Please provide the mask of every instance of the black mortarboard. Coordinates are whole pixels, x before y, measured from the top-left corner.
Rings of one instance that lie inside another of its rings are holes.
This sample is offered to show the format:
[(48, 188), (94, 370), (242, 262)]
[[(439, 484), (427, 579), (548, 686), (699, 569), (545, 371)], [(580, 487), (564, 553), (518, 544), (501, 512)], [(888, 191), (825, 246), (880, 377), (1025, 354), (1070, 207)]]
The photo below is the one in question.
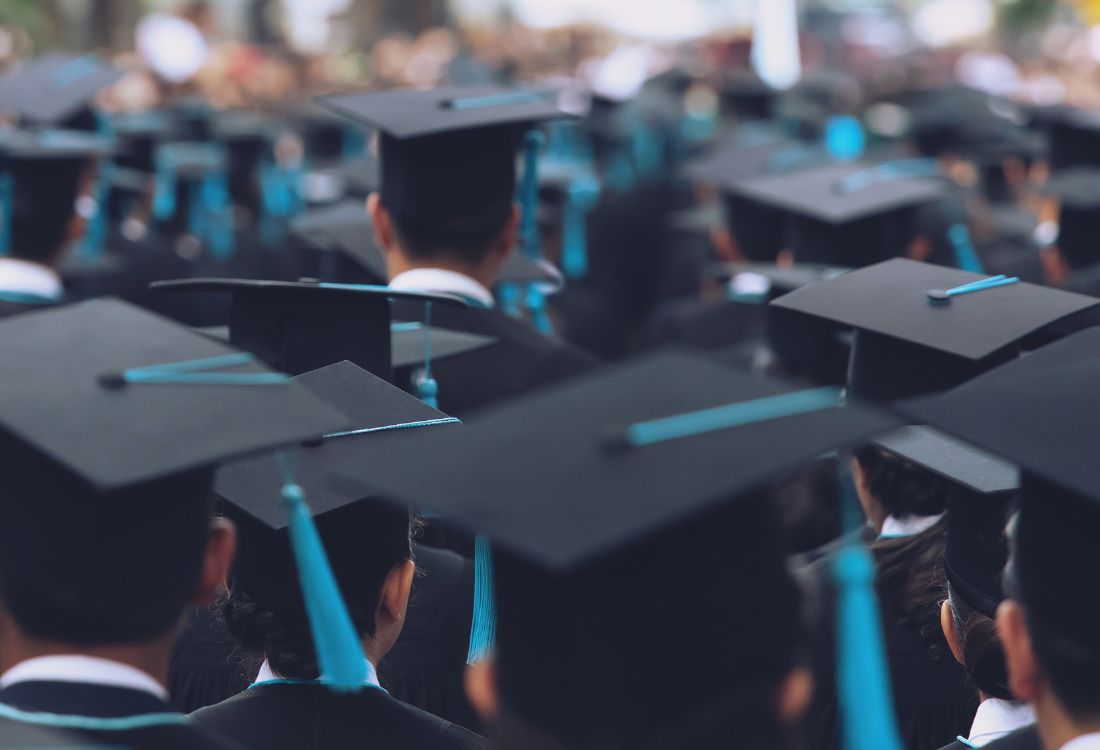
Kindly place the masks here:
[[(338, 488), (327, 479), (338, 473), (370, 475), (372, 450), (380, 444), (417, 453), (417, 442), (429, 430), (454, 429), (459, 422), (347, 361), (297, 376), (293, 381), (350, 418), (350, 429), (301, 448), (295, 463), (295, 480), (304, 489), (330, 561), (345, 598), (356, 602), (357, 583), (372, 552), (371, 511), (365, 493)], [(226, 512), (237, 524), (241, 543), (233, 575), (262, 607), (285, 615), (302, 609), (298, 588), (286, 584), (294, 578), (294, 562), (286, 532), (287, 520), (279, 493), (283, 480), (274, 461), (257, 459), (234, 463), (219, 470), (214, 491), (229, 504)], [(405, 546), (407, 550), (408, 516), (404, 514)]]
[[(440, 430), (424, 435), (423, 449), (438, 459), (423, 466), (392, 450), (378, 454), (380, 470), (363, 479), (387, 494), (412, 500), (487, 536), (493, 543), (493, 564), (499, 613), (497, 656), (503, 702), (528, 721), (566, 733), (641, 731), (723, 696), (731, 684), (773, 678), (791, 668), (798, 628), (797, 595), (786, 570), (775, 510), (759, 486), (814, 456), (867, 438), (894, 425), (891, 418), (855, 405), (836, 408), (835, 391), (794, 392), (787, 385), (758, 379), (693, 355), (665, 352), (488, 410), (460, 431)], [(643, 655), (668, 624), (647, 616), (656, 597), (673, 588), (691, 599), (698, 631), (662, 676), (694, 687), (678, 697), (656, 696), (643, 677), (653, 669)], [(677, 438), (640, 445), (657, 436), (639, 423), (672, 417), (688, 429)], [(717, 408), (751, 420), (706, 433), (698, 411)], [(771, 614), (762, 620), (746, 617), (737, 600), (761, 603)], [(782, 411), (808, 397), (807, 412)], [(584, 618), (560, 617), (564, 611), (584, 612)]]
[(1051, 169), (1058, 171), (1074, 167), (1100, 167), (1100, 156), (1097, 151), (1100, 146), (1100, 111), (1063, 107), (1057, 110), (1047, 122), (1050, 148), (1049, 161)]
[(814, 284), (834, 278), (850, 271), (848, 268), (818, 264), (796, 264), (787, 266), (765, 263), (715, 263), (708, 268), (708, 272), (712, 277), (720, 279), (731, 279), (742, 274), (756, 275), (764, 278), (768, 286), (767, 297), (772, 298)]
[(39, 56), (0, 79), (0, 111), (16, 114), (25, 122), (43, 125), (60, 125), (86, 107), (100, 90), (118, 80), (122, 75), (122, 71), (91, 54), (80, 56), (54, 52)]
[[(313, 438), (345, 427), (347, 420), (296, 384), (254, 386), (163, 382), (111, 385), (123, 371), (233, 354), (235, 350), (115, 299), (101, 299), (13, 318), (0, 323), (0, 345), (6, 353), (0, 362), (0, 377), (6, 385), (0, 392), (0, 422), (14, 437), (46, 455), (97, 490), (105, 492), (210, 465), (236, 457)], [(255, 364), (247, 364), (230, 372), (269, 372)]]
[(904, 254), (913, 236), (912, 209), (942, 197), (944, 186), (940, 180), (929, 176), (925, 168), (913, 161), (876, 163), (865, 163), (824, 166), (799, 172), (795, 175), (775, 175), (744, 181), (729, 187), (731, 194), (781, 209), (790, 215), (790, 244), (798, 261), (830, 263), (857, 267)]
[(724, 114), (730, 115), (740, 122), (771, 119), (774, 105), (778, 92), (761, 79), (756, 73), (748, 69), (740, 69), (723, 75), (717, 85), (718, 96)]
[(498, 231), (512, 209), (516, 191), (516, 155), (523, 131), (541, 121), (568, 116), (550, 98), (538, 92), (495, 87), (451, 87), (428, 90), (399, 90), (328, 96), (320, 100), (325, 106), (356, 121), (376, 127), (382, 134), (380, 145), (381, 202), (393, 214), (410, 241), (431, 245), (480, 241), (488, 231)]
[(157, 143), (168, 138), (173, 134), (173, 123), (168, 114), (160, 110), (145, 111), (118, 114), (111, 118), (110, 128), (119, 144), (117, 163), (121, 166), (152, 173), (155, 168), (155, 152)]
[(169, 291), (220, 292), (232, 295), (229, 324), (230, 340), (233, 345), (250, 352), (277, 369), (290, 374), (300, 374), (344, 360), (350, 361), (385, 379), (391, 377), (391, 325), (389, 300), (396, 299), (465, 306), (466, 301), (453, 296), (400, 291), (382, 287), (301, 282), (283, 282), (236, 279), (188, 279), (153, 283), (152, 289)]
[(1100, 229), (1100, 167), (1078, 167), (1061, 171), (1051, 176), (1045, 191), (1059, 201), (1059, 232), (1056, 244), (1070, 266), (1074, 268), (1079, 268), (1093, 264), (1100, 256), (1095, 239)]
[(1100, 624), (1100, 567), (1095, 540), (1100, 531), (1100, 513), (1096, 461), (1092, 448), (1100, 438), (1095, 382), (1100, 375), (1100, 329), (1086, 329), (985, 374), (946, 394), (901, 404), (907, 414), (1019, 465), (1023, 473), (1021, 487), (1022, 508), (1007, 578), (1018, 590), (1008, 589), (1013, 598), (1022, 598), (1034, 626), (1043, 628), (1044, 639), (1059, 638), (1066, 647), (1084, 647), (1095, 655), (1095, 633)]
[[(290, 223), (292, 231), (326, 248), (332, 247), (348, 256), (367, 271), (380, 283), (386, 283), (388, 273), (382, 252), (375, 242), (372, 223), (361, 201), (347, 200), (335, 204), (314, 209), (294, 217)], [(559, 287), (564, 283), (560, 272), (545, 260), (532, 259), (517, 250), (508, 256), (497, 277), (498, 283), (536, 283)]]
[(982, 275), (903, 259), (893, 259), (797, 290), (772, 302), (775, 307), (824, 319), (856, 330), (849, 368), (849, 386), (856, 395), (877, 400), (890, 400), (942, 390), (958, 384), (1014, 356), (1019, 342), (1053, 322), (1097, 306), (1099, 299), (1021, 282), (949, 296), (943, 305), (930, 298), (984, 279)]

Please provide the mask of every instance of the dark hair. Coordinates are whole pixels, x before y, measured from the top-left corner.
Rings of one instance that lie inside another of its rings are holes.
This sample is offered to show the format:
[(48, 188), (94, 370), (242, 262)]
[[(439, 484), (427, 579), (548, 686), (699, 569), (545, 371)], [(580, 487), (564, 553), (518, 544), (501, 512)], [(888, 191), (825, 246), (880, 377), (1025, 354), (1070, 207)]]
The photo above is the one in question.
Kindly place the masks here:
[(74, 214), (74, 208), (83, 175), (89, 160), (57, 159), (46, 161), (14, 165), (11, 172), (14, 178), (13, 203), (11, 218), (11, 248), (13, 257), (43, 263), (51, 263), (61, 251)]
[[(415, 223), (391, 212), (392, 223), (399, 243), (405, 255), (416, 262), (427, 262), (440, 259), (449, 259), (476, 266), (485, 261), (494, 243), (500, 236), (511, 215), (510, 210), (505, 213), (494, 211), (485, 212), (480, 216), (466, 216), (455, 222), (451, 232), (446, 225), (434, 226), (430, 232), (424, 231)], [(449, 237), (443, 244), (435, 239), (441, 234)]]
[[(376, 632), (375, 614), (384, 581), (394, 566), (412, 558), (409, 512), (402, 508), (366, 501), (357, 503), (345, 513), (335, 512), (317, 517), (317, 524), (343, 597), (354, 625), (361, 635), (370, 636)], [(266, 657), (276, 674), (295, 679), (317, 679), (319, 673), (309, 621), (297, 587), (289, 602), (260, 600), (264, 589), (251, 590), (240, 580), (235, 579), (221, 608), (226, 625), (241, 647), (254, 660)], [(249, 547), (241, 545), (241, 565), (262, 566), (265, 560), (248, 561)], [(282, 553), (289, 557), (290, 549), (284, 535), (280, 543)]]
[(83, 646), (131, 643), (161, 636), (176, 626), (199, 581), (209, 533), (212, 470), (192, 471), (106, 493), (97, 492), (62, 467), (17, 440), (0, 438), (0, 451), (4, 452), (8, 486), (0, 499), (4, 520), (0, 527), (0, 596), (17, 625), (33, 637)]
[(934, 516), (945, 512), (953, 486), (951, 482), (933, 473), (872, 444), (866, 444), (855, 451), (855, 457), (864, 471), (870, 493), (883, 507), (887, 513), (896, 518), (905, 518), (911, 516)]
[(771, 489), (781, 515), (790, 554), (805, 553), (825, 545), (840, 534), (839, 492), (837, 458), (819, 459), (785, 478)]
[(963, 664), (971, 681), (980, 692), (988, 696), (1004, 700), (1013, 700), (1014, 696), (1008, 686), (1008, 676), (1003, 647), (997, 631), (996, 622), (991, 618), (976, 611), (951, 589), (950, 584), (945, 582), (956, 632), (958, 636), (962, 652)]
[(929, 644), (946, 650), (947, 644), (940, 627), (939, 612), (944, 590), (935, 584), (943, 578), (942, 561), (946, 546), (947, 519), (942, 519), (922, 533), (911, 536), (881, 539), (871, 545), (877, 568), (875, 582), (876, 590), (882, 606), (883, 616), (912, 623)]

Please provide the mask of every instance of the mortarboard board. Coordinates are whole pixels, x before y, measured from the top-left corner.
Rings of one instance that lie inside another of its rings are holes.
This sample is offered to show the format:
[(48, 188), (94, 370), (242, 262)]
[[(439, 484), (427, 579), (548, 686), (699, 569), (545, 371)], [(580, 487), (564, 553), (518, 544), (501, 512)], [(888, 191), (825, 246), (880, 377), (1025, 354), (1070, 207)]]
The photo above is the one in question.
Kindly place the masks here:
[(1013, 598), (1022, 597), (1032, 625), (1064, 641), (1066, 648), (1086, 648), (1095, 654), (1095, 633), (1100, 621), (1100, 600), (1094, 595), (1100, 585), (1095, 539), (1100, 530), (1100, 513), (1096, 462), (1091, 448), (1100, 437), (1100, 424), (1094, 386), (1100, 371), (1100, 329), (1084, 330), (993, 370), (945, 394), (913, 400), (899, 406), (907, 414), (1019, 465), (1022, 471), (1021, 492), (1022, 507), (1006, 582)]
[[(360, 201), (346, 200), (335, 204), (314, 209), (294, 217), (290, 223), (291, 230), (297, 234), (309, 238), (325, 247), (333, 246), (365, 269), (380, 283), (385, 283), (388, 278), (384, 257), (375, 242), (371, 220)], [(497, 283), (536, 283), (559, 289), (564, 283), (561, 273), (544, 259), (532, 259), (519, 252), (513, 252), (506, 259), (497, 277)]]
[[(0, 394), (0, 422), (6, 430), (103, 492), (284, 445), (301, 442), (346, 426), (346, 419), (300, 387), (292, 384), (267, 387), (157, 383), (109, 387), (103, 377), (133, 369), (234, 354), (234, 350), (161, 318), (114, 299), (102, 299), (21, 316), (0, 323), (0, 342), (6, 354), (0, 367), (5, 387)], [(232, 372), (268, 373), (254, 363)], [(60, 358), (65, 361), (57, 366), (43, 366)]]
[[(950, 388), (1016, 355), (1013, 346), (1050, 324), (1098, 305), (1100, 299), (1021, 282), (994, 281), (991, 287), (967, 293), (959, 291), (986, 278), (978, 274), (896, 258), (795, 291), (770, 303), (776, 308), (827, 320), (857, 330), (849, 367), (849, 386), (856, 395), (877, 400), (891, 400)], [(932, 297), (945, 294), (948, 302), (937, 305)]]
[[(539, 723), (620, 726), (685, 712), (728, 689), (731, 671), (749, 681), (791, 659), (797, 624), (797, 596), (787, 575), (771, 504), (756, 491), (781, 473), (821, 453), (860, 441), (895, 425), (891, 418), (855, 405), (835, 409), (835, 393), (815, 392), (807, 411), (758, 413), (756, 419), (706, 433), (697, 410), (744, 410), (808, 397), (783, 384), (757, 379), (693, 355), (663, 352), (488, 410), (461, 430), (426, 433), (423, 449), (439, 459), (411, 474), (408, 459), (385, 451), (379, 471), (361, 479), (388, 496), (410, 499), (488, 537), (492, 542), (499, 611), (498, 667), (504, 700)], [(663, 625), (641, 615), (672, 580), (679, 580), (692, 599), (702, 631), (683, 650), (663, 678), (690, 682), (695, 689), (681, 698), (656, 697), (641, 675), (652, 667), (644, 646)], [(776, 638), (759, 638), (743, 613), (720, 581), (742, 580), (751, 566), (749, 599), (768, 605)], [(665, 441), (647, 430), (670, 416), (682, 427), (687, 412), (688, 429)], [(584, 611), (583, 622), (560, 615), (564, 611)], [(571, 698), (546, 704), (549, 693)]]
[(436, 304), (466, 305), (466, 301), (454, 296), (392, 290), (386, 287), (298, 282), (285, 282), (231, 279), (189, 279), (154, 283), (150, 288), (163, 291), (218, 292), (232, 294), (229, 325), (231, 342), (280, 370), (292, 374), (300, 374), (346, 359), (387, 380), (392, 371), (391, 350), (390, 299), (397, 299)]
[(122, 71), (93, 55), (76, 56), (55, 52), (43, 55), (28, 62), (0, 79), (0, 111), (19, 115), (24, 122), (42, 125), (61, 125), (80, 110), (88, 106), (98, 92), (122, 77)]
[(1049, 161), (1051, 169), (1055, 171), (1076, 167), (1100, 167), (1100, 159), (1097, 155), (1097, 149), (1100, 144), (1100, 112), (1072, 107), (1061, 107), (1052, 113), (1046, 124), (1049, 140)]
[(798, 261), (832, 263), (856, 267), (904, 254), (913, 235), (911, 209), (938, 199), (945, 191), (942, 182), (932, 176), (931, 166), (917, 159), (894, 162), (830, 165), (802, 171), (794, 175), (767, 176), (727, 186), (732, 195), (783, 210), (790, 216), (791, 245)]
[[(368, 476), (372, 467), (371, 452), (379, 444), (416, 452), (417, 441), (429, 430), (453, 429), (459, 422), (347, 361), (296, 376), (293, 381), (350, 418), (350, 428), (300, 449), (295, 466), (295, 478), (310, 500), (310, 507), (344, 596), (354, 599), (362, 561), (370, 556), (371, 532), (367, 495), (357, 491), (342, 491), (325, 479), (339, 472)], [(297, 589), (286, 585), (294, 566), (286, 531), (287, 521), (280, 497), (282, 478), (273, 462), (256, 459), (238, 462), (220, 469), (216, 477), (215, 492), (228, 503), (227, 513), (239, 528), (240, 548), (233, 575), (262, 607), (284, 614), (303, 607)], [(407, 547), (408, 519), (406, 510), (404, 524)]]
[[(439, 361), (493, 345), (497, 340), (492, 337), (435, 327), (427, 327), (418, 322), (396, 322), (391, 324), (391, 363), (395, 370), (424, 364), (425, 336), (429, 337), (429, 344), (432, 361)], [(213, 339), (228, 342), (230, 338), (229, 326), (217, 326), (194, 329), (198, 332)]]
[(541, 121), (569, 116), (547, 96), (535, 91), (480, 86), (440, 88), (426, 91), (400, 90), (327, 96), (318, 100), (325, 106), (356, 121), (376, 127), (381, 133), (380, 151), (381, 201), (394, 216), (409, 241), (429, 246), (489, 241), (503, 223), (514, 205), (516, 189), (516, 157), (523, 131)]

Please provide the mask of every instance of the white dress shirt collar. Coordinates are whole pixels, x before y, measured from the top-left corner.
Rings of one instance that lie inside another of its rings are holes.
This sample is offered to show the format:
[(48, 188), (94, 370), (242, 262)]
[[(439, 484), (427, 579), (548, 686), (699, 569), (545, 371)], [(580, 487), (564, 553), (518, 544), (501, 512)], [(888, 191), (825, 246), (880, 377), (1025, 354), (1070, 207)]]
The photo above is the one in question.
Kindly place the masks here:
[(1100, 733), (1091, 733), (1075, 738), (1063, 746), (1060, 750), (1100, 750)]
[(921, 533), (932, 527), (942, 518), (943, 514), (932, 516), (911, 516), (903, 519), (899, 519), (893, 516), (887, 516), (883, 523), (879, 538), (884, 539), (913, 536)]
[(977, 747), (982, 747), (997, 739), (1017, 730), (1035, 723), (1035, 712), (1029, 704), (1014, 702), (991, 698), (983, 701), (978, 708), (969, 735), (969, 742)]
[[(254, 681), (254, 684), (258, 684), (270, 682), (313, 682), (309, 680), (302, 681), (296, 680), (288, 680), (274, 671), (266, 658), (261, 665)], [(381, 687), (375, 666), (369, 660), (366, 660), (367, 672), (366, 685), (377, 688)]]
[(0, 675), (0, 688), (6, 688), (18, 683), (46, 681), (88, 684), (124, 688), (147, 693), (165, 701), (169, 699), (168, 691), (154, 678), (138, 668), (113, 660), (76, 654), (37, 657), (20, 662)]
[(0, 292), (5, 292), (32, 295), (55, 301), (60, 300), (63, 295), (62, 281), (56, 271), (43, 265), (15, 258), (0, 258)]
[(493, 307), (495, 303), (492, 293), (478, 281), (464, 274), (449, 270), (437, 268), (415, 268), (397, 275), (388, 283), (391, 288), (406, 291), (415, 291), (456, 294), (473, 300), (487, 307)]

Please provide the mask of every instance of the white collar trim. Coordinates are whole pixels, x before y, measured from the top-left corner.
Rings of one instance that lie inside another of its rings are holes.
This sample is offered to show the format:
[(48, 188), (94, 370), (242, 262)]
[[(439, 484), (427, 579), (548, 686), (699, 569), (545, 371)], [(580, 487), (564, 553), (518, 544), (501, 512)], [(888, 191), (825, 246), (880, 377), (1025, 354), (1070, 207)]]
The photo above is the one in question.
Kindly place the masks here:
[(53, 270), (43, 265), (16, 258), (0, 258), (0, 290), (11, 293), (29, 294), (59, 301), (63, 294), (63, 288), (59, 275)]
[(1075, 738), (1063, 746), (1060, 750), (1100, 750), (1100, 733), (1091, 733)]
[(933, 526), (942, 518), (943, 514), (932, 516), (913, 516), (902, 519), (891, 516), (887, 516), (883, 523), (879, 538), (885, 539), (890, 538), (914, 536), (927, 530)]
[(1028, 704), (991, 698), (982, 702), (977, 709), (968, 740), (976, 746), (981, 747), (1012, 732), (1035, 723), (1036, 718), (1033, 708)]
[(124, 688), (147, 693), (165, 701), (169, 699), (168, 691), (154, 678), (138, 668), (113, 660), (78, 654), (68, 654), (37, 657), (20, 662), (0, 675), (0, 688), (6, 688), (19, 683), (37, 681), (79, 683)]
[(474, 300), (488, 307), (493, 307), (495, 302), (491, 291), (473, 278), (454, 271), (437, 268), (415, 268), (399, 274), (392, 279), (389, 284), (390, 288), (405, 291), (414, 291), (457, 294)]

